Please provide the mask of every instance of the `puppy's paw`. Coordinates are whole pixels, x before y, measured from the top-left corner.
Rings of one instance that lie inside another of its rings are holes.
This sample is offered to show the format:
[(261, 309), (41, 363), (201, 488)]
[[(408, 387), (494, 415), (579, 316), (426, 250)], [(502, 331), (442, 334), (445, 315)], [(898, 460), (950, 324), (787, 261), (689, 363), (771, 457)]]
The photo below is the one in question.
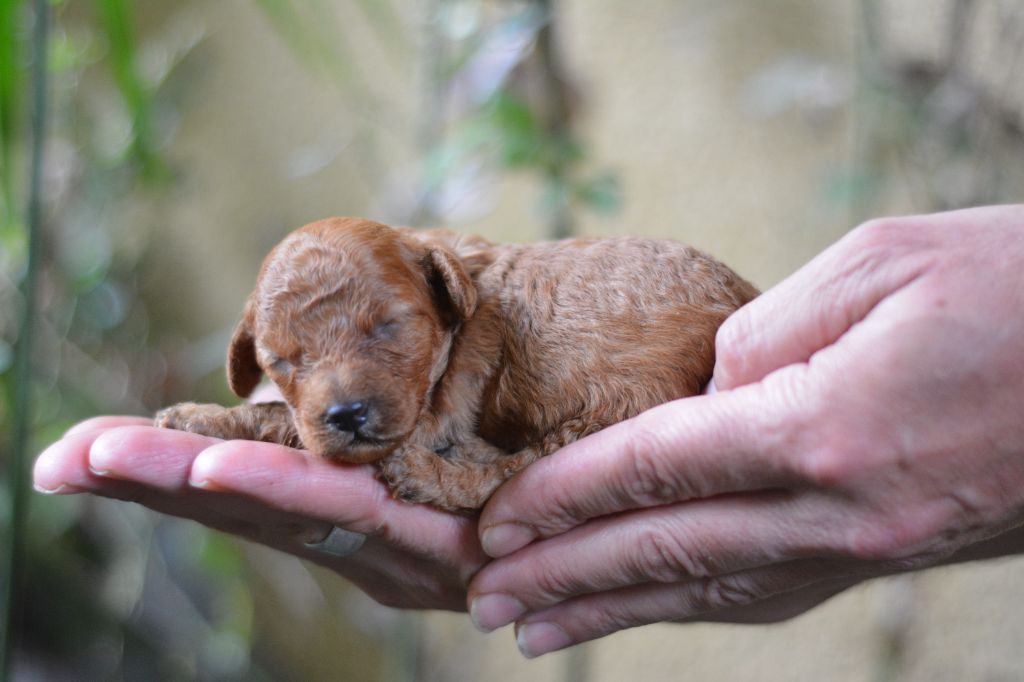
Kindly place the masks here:
[(448, 511), (472, 515), (481, 507), (496, 485), (481, 485), (479, 473), (471, 464), (451, 458), (451, 452), (446, 456), (421, 447), (412, 446), (400, 449), (379, 463), (381, 477), (388, 484), (396, 498), (406, 501), (429, 504)]
[(227, 432), (228, 408), (214, 404), (201, 404), (185, 402), (164, 409), (155, 414), (154, 425), (158, 427), (187, 431), (209, 436), (225, 438), (231, 435)]
[(417, 447), (406, 447), (397, 450), (379, 463), (381, 476), (390, 487), (396, 498), (412, 502), (433, 503), (440, 497), (441, 489), (438, 472), (438, 456), (426, 449)]

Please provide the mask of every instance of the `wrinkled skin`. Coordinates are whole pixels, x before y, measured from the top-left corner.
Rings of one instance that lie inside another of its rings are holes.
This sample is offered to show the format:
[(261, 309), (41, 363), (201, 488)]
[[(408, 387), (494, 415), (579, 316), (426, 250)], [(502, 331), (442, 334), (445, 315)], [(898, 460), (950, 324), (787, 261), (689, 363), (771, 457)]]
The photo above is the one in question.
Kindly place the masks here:
[[(375, 478), (373, 465), (339, 465), (281, 445), (247, 441), (225, 441), (193, 433), (152, 427), (150, 419), (131, 417), (99, 417), (80, 423), (38, 457), (34, 474), (36, 489), (53, 494), (89, 493), (137, 502), (157, 511), (184, 518), (308, 559), (334, 570), (382, 604), (396, 607), (465, 610), (465, 583), (486, 560), (477, 541), (475, 520), (422, 505), (412, 505), (393, 499), (386, 485)], [(323, 539), (334, 525), (370, 535), (361, 549), (353, 557), (328, 557), (303, 546)]]
[(520, 648), (530, 657), (637, 625), (661, 621), (724, 620), (759, 623), (789, 617), (868, 577), (1024, 549), (1024, 434), (1024, 206), (988, 208), (870, 223), (857, 229), (791, 277), (729, 318), (717, 336), (716, 394), (666, 404), (538, 462), (497, 491), (480, 519), (483, 547), (496, 559), (474, 578), (469, 590), (474, 620), (485, 630), (516, 620)]
[[(392, 500), (367, 466), (337, 467), (279, 445), (228, 441), (142, 426), (147, 420), (106, 417), (84, 422), (39, 457), (34, 475), (37, 488), (56, 493), (87, 492), (131, 500), (320, 561), (388, 605), (463, 609), (467, 593), (477, 625), (486, 630), (516, 620), (520, 649), (532, 656), (641, 624), (659, 621), (769, 622), (790, 617), (869, 577), (1024, 551), (1024, 315), (1024, 208), (1017, 205), (880, 221), (862, 226), (728, 320), (717, 337), (716, 394), (671, 402), (592, 436), (537, 462), (497, 491), (478, 522), (483, 546), (497, 559), (486, 566), (474, 520)], [(372, 534), (362, 551), (345, 559), (324, 559), (305, 550), (300, 542), (323, 537), (332, 524)]]

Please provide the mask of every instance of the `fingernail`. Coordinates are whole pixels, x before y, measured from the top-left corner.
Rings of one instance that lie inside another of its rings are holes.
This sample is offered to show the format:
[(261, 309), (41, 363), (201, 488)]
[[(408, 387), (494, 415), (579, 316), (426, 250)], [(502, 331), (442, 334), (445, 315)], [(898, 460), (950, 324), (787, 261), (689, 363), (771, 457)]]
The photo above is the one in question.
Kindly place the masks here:
[(101, 477), (112, 477), (111, 464), (115, 462), (121, 446), (122, 439), (112, 434), (108, 433), (100, 436), (90, 447), (88, 455), (88, 468), (93, 475)]
[(525, 613), (526, 609), (523, 603), (514, 597), (498, 593), (492, 593), (479, 596), (473, 599), (470, 605), (470, 617), (476, 628), (482, 632), (487, 633), (513, 622)]
[(206, 478), (194, 479), (190, 477), (188, 481), (189, 485), (194, 488), (212, 492), (227, 492), (228, 490), (211, 479)]
[(199, 453), (193, 461), (190, 469), (188, 481), (189, 485), (195, 488), (209, 490), (213, 490), (218, 487), (211, 474), (215, 471), (215, 466), (216, 458), (206, 450)]
[(568, 646), (572, 641), (568, 634), (557, 624), (546, 622), (527, 623), (519, 627), (517, 635), (517, 644), (520, 651), (526, 658), (533, 658)]
[(507, 555), (523, 547), (533, 541), (536, 537), (535, 531), (527, 526), (516, 523), (503, 523), (485, 529), (481, 536), (481, 543), (484, 550), (489, 556), (496, 558)]
[(33, 484), (33, 488), (38, 492), (45, 495), (58, 495), (73, 494), (81, 492), (82, 489), (63, 483), (54, 488), (50, 489), (41, 486), (37, 484)]

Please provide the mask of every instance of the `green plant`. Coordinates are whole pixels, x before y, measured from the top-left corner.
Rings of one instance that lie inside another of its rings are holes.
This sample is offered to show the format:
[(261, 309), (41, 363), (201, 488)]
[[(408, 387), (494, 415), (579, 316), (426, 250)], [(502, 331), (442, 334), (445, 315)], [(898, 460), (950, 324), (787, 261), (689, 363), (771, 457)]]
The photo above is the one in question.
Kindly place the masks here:
[[(574, 231), (575, 211), (582, 209), (610, 215), (618, 210), (621, 199), (616, 178), (608, 169), (593, 171), (589, 148), (576, 131), (574, 109), (579, 97), (559, 58), (553, 5), (547, 0), (532, 0), (495, 6), (458, 0), (444, 0), (433, 5), (434, 31), (440, 35), (428, 56), (434, 61), (436, 95), (432, 107), (425, 107), (427, 117), (424, 150), (423, 192), (414, 213), (417, 222), (435, 222), (442, 210), (437, 201), (445, 194), (445, 185), (483, 165), (496, 168), (499, 173), (522, 173), (536, 177), (542, 189), (538, 205), (551, 237), (567, 237)], [(508, 56), (502, 61), (494, 60), (494, 51)], [(467, 21), (466, 13), (476, 12), (480, 17)]]

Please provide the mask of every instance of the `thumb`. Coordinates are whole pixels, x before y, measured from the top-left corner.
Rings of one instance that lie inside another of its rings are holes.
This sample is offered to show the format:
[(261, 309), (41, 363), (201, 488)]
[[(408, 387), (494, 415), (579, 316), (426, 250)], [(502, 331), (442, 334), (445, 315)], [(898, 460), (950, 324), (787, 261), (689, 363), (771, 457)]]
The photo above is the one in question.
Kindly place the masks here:
[(929, 266), (933, 254), (926, 231), (915, 229), (921, 217), (878, 220), (862, 225), (828, 248), (795, 273), (733, 314), (719, 329), (716, 338), (716, 364), (712, 381), (719, 391), (759, 381), (773, 371), (789, 365), (806, 362), (816, 352), (832, 344), (884, 299), (921, 275)]

